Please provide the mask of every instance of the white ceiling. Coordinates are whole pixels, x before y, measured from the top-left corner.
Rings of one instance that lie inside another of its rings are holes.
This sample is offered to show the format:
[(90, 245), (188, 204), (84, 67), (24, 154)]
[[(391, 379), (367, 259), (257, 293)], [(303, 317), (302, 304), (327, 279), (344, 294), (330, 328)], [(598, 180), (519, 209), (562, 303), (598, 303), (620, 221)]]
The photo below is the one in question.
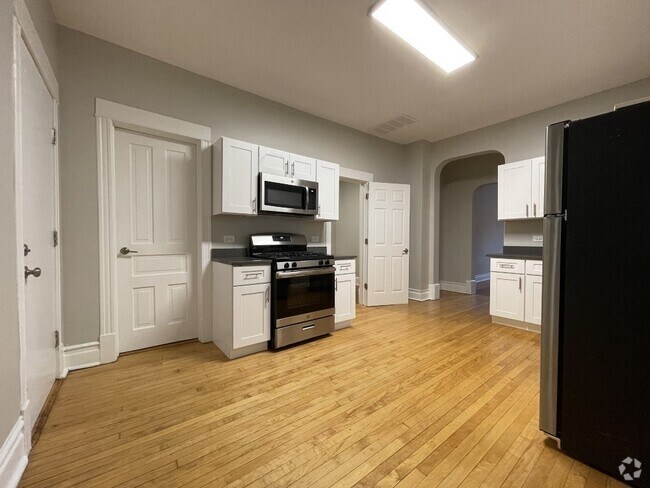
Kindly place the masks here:
[(650, 76), (650, 0), (427, 0), (432, 9), (480, 56), (475, 62), (448, 75), (367, 15), (375, 0), (51, 0), (57, 19), (61, 24), (202, 75), (365, 132), (395, 116), (406, 113), (418, 121), (383, 137), (403, 144), (421, 139), (437, 140), (508, 119)]

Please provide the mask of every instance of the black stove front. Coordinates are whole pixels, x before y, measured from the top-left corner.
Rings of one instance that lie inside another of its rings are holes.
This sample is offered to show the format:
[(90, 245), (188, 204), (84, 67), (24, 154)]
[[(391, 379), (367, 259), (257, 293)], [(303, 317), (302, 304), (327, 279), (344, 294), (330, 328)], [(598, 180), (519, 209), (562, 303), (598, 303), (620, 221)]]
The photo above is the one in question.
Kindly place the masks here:
[(275, 349), (333, 332), (334, 328), (335, 296), (335, 270), (332, 256), (308, 251), (306, 237), (296, 234), (251, 235), (250, 255), (272, 260), (272, 330), (271, 347)]

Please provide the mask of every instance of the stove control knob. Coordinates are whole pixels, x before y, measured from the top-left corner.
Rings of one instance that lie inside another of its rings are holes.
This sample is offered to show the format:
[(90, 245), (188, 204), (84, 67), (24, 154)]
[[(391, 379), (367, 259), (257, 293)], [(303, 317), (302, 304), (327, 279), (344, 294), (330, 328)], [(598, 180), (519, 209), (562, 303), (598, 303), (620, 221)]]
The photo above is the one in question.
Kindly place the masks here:
[(298, 267), (297, 266), (297, 263), (295, 262), (294, 262), (290, 265), (294, 268)]
[(326, 260), (325, 263), (327, 265), (331, 264), (330, 263), (330, 260)]
[(285, 263), (284, 266), (285, 269), (289, 268), (289, 263)]
[(323, 259), (322, 261), (321, 259), (319, 262), (319, 266), (320, 264), (322, 266), (324, 263)]

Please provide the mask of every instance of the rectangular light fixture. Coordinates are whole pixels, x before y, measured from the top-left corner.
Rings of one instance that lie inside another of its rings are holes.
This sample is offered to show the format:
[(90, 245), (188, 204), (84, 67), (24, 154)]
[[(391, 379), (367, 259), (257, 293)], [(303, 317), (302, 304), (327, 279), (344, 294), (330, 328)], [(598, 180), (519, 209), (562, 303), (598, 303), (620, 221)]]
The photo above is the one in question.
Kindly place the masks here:
[(376, 19), (448, 73), (452, 72), (462, 66), (475, 60), (477, 56), (464, 46), (436, 19), (431, 11), (416, 0), (382, 0), (375, 5), (370, 12), (371, 16)]

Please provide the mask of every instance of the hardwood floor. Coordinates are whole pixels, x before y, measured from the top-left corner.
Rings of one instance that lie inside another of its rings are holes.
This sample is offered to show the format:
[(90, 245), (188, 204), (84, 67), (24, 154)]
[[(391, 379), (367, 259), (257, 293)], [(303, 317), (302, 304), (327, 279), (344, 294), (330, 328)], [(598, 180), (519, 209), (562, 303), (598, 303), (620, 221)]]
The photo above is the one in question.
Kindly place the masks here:
[(440, 301), (359, 310), (353, 326), (326, 338), (277, 353), (266, 352), (228, 362), (213, 344), (187, 343), (121, 357), (116, 363), (71, 373), (62, 386), (42, 434), (31, 455), (21, 486), (147, 487), (202, 486), (262, 487), (431, 486), (522, 486), (624, 486), (563, 455), (537, 430), (539, 335), (489, 323), (488, 297), (445, 293)]

